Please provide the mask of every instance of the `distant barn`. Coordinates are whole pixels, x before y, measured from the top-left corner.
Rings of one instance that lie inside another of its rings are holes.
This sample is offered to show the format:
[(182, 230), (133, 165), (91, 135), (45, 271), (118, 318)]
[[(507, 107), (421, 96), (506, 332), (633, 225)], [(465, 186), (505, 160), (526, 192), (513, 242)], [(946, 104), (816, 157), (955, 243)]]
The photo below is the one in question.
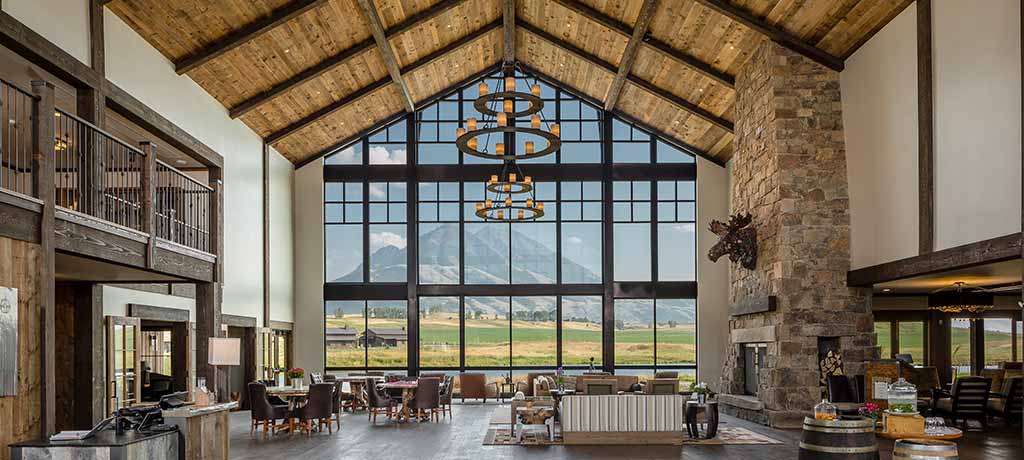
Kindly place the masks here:
[(325, 332), (325, 342), (326, 346), (357, 347), (357, 331), (353, 328), (328, 328)]
[(365, 334), (367, 341), (367, 345), (372, 347), (383, 346), (393, 347), (408, 342), (407, 330), (403, 329), (368, 329)]

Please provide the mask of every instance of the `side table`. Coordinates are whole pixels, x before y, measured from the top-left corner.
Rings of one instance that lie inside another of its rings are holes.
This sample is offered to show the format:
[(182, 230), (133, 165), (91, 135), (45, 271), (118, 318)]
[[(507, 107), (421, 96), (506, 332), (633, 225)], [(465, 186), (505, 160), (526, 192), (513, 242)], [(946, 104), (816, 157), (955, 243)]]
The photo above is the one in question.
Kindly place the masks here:
[(504, 382), (499, 384), (498, 391), (498, 398), (500, 402), (504, 402), (506, 392), (506, 388), (508, 388), (509, 397), (515, 397), (516, 387), (515, 383), (511, 382)]
[[(685, 415), (687, 430), (690, 437), (696, 439), (711, 439), (716, 436), (719, 420), (719, 413), (717, 401), (706, 401), (703, 405), (696, 401), (691, 400), (686, 402)], [(698, 415), (703, 413), (705, 418), (704, 423), (698, 423)]]

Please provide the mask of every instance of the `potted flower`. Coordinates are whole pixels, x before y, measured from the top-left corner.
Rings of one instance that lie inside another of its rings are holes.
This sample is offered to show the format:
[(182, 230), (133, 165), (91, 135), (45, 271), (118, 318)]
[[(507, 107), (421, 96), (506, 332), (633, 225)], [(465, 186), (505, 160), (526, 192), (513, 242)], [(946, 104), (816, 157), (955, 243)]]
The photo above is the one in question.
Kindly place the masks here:
[(565, 376), (563, 368), (560, 365), (555, 372), (555, 380), (557, 384), (559, 392), (564, 392)]
[(708, 397), (713, 397), (717, 394), (708, 386), (708, 383), (702, 381), (693, 386), (693, 393), (697, 395), (698, 404), (705, 404)]
[(881, 418), (882, 412), (881, 408), (877, 404), (868, 402), (857, 410), (860, 416), (871, 419), (877, 424)]
[(304, 368), (296, 368), (298, 367), (289, 369), (286, 373), (286, 375), (291, 381), (292, 387), (297, 389), (303, 387), (303, 381), (305, 374)]

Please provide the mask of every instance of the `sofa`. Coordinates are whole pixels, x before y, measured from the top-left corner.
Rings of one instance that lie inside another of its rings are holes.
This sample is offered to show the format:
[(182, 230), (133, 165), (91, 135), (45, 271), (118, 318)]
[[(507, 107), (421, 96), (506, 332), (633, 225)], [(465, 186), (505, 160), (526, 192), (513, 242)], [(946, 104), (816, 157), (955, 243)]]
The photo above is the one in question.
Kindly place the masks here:
[(560, 412), (564, 444), (586, 444), (649, 445), (653, 444), (672, 445), (682, 445), (685, 431), (685, 397), (678, 395), (659, 395), (626, 394), (622, 395), (581, 396), (566, 396), (562, 398)]

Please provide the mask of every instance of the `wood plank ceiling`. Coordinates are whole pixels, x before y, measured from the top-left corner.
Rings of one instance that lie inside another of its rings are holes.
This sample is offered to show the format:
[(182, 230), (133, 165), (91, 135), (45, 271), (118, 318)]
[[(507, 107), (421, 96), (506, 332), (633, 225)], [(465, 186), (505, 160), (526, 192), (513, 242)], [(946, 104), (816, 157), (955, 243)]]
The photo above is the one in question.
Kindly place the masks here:
[(659, 130), (679, 143), (721, 164), (731, 158), (735, 77), (762, 40), (771, 39), (839, 71), (843, 61), (913, 0), (247, 0), (112, 0), (107, 6), (224, 106), (295, 164), (305, 164), (386, 121), (424, 104), (456, 84), (467, 81), (500, 64), (504, 54), (503, 2), (513, 2), (515, 57), (524, 66), (632, 119)]

